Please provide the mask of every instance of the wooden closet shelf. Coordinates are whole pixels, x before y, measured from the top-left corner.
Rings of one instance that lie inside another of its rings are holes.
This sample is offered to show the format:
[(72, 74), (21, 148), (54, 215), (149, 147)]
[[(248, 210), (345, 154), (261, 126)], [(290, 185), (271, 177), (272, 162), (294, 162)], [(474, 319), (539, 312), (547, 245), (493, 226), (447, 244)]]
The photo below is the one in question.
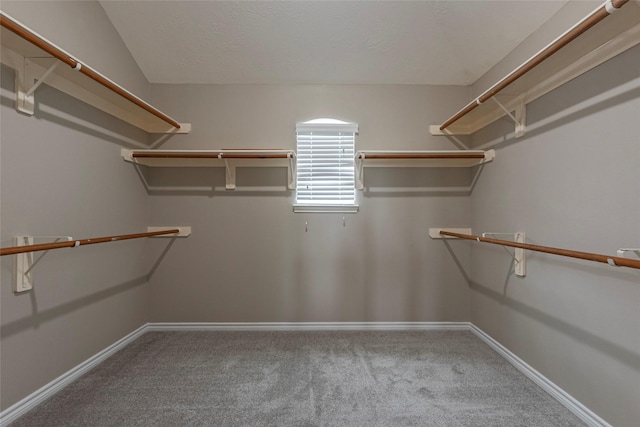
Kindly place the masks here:
[(356, 164), (360, 166), (369, 167), (471, 167), (491, 161), (495, 158), (495, 150), (433, 150), (411, 151), (368, 151), (358, 151), (355, 156)]
[(35, 110), (34, 92), (40, 84), (44, 83), (112, 115), (149, 133), (189, 133), (191, 125), (187, 123), (180, 123), (106, 77), (0, 10), (0, 36), (2, 47), (1, 62), (17, 71), (16, 108), (21, 112), (32, 115)]
[[(251, 165), (256, 167), (263, 166), (288, 166), (290, 161), (296, 158), (294, 150), (274, 149), (269, 150), (257, 149), (229, 150), (220, 149), (214, 150), (135, 150), (121, 149), (123, 160), (151, 167), (221, 167), (225, 165), (225, 160), (244, 160), (251, 161)], [(275, 162), (268, 162), (268, 160), (275, 160)]]
[(363, 179), (365, 167), (471, 167), (483, 164), (492, 161), (495, 157), (495, 150), (445, 150), (411, 151), (371, 151), (358, 151), (355, 156), (355, 181), (357, 189), (364, 189), (364, 184)]
[(467, 135), (472, 134), (506, 115), (510, 116), (516, 124), (515, 136), (519, 137), (525, 134), (527, 104), (617, 55), (640, 43), (640, 3), (626, 0), (609, 0), (480, 95), (442, 124), (429, 126), (432, 135)]
[(277, 149), (228, 149), (206, 150), (136, 150), (122, 149), (121, 154), (124, 160), (133, 163), (150, 167), (224, 167), (226, 171), (226, 188), (231, 190), (236, 188), (236, 176), (235, 171), (236, 167), (286, 167), (288, 175), (287, 189), (295, 189), (295, 173), (296, 155), (293, 150)]
[(249, 153), (245, 151), (239, 153), (235, 152), (221, 151), (204, 151), (200, 152), (188, 151), (159, 151), (137, 152), (135, 151), (131, 153), (131, 158), (142, 159), (151, 159), (155, 158), (174, 159), (286, 159), (295, 157), (295, 153), (291, 151), (275, 152), (261, 152)]

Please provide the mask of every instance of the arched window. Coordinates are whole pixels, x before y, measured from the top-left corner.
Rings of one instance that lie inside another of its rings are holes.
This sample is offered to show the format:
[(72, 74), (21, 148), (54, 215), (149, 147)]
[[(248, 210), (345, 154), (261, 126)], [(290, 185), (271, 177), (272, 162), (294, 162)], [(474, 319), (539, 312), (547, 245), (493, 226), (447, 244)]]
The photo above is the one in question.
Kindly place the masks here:
[(330, 211), (351, 212), (358, 211), (355, 202), (354, 162), (355, 148), (355, 136), (358, 131), (358, 125), (333, 119), (317, 119), (296, 124), (297, 143), (297, 173), (296, 204), (293, 209), (298, 212), (307, 211)]

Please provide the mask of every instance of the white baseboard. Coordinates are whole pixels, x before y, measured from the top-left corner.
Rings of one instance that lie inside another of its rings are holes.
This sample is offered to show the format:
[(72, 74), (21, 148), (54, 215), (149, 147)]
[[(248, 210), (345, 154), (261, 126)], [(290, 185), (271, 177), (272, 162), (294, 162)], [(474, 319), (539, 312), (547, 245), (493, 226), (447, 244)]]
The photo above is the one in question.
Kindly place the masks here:
[(549, 394), (570, 411), (588, 425), (594, 427), (611, 427), (611, 425), (590, 410), (585, 406), (547, 378), (494, 339), (477, 327), (470, 323), (470, 330), (483, 341), (518, 370)]
[(134, 341), (146, 332), (147, 325), (144, 325), (137, 329), (103, 350), (88, 359), (26, 397), (0, 413), (0, 426), (5, 426), (16, 420), (27, 412), (45, 401), (87, 372), (95, 367), (130, 343)]
[(454, 330), (471, 331), (501, 356), (588, 425), (594, 427), (611, 427), (609, 424), (506, 348), (470, 322), (292, 322), (256, 322), (252, 323), (238, 322), (229, 323), (149, 323), (141, 327), (20, 401), (0, 413), (0, 427), (9, 424), (53, 395), (121, 349), (147, 332), (154, 331), (273, 331), (366, 330)]
[(336, 330), (457, 330), (469, 330), (469, 323), (465, 322), (256, 322), (252, 323), (238, 322), (224, 322), (220, 323), (148, 323), (148, 331), (244, 331), (306, 331), (323, 330), (327, 331)]

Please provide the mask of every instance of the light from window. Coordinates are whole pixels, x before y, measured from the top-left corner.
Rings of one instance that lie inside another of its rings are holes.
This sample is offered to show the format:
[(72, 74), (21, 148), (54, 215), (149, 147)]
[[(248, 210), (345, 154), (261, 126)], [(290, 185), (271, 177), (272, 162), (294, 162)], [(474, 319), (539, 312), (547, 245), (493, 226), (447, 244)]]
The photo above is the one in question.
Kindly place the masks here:
[(296, 205), (325, 207), (336, 206), (355, 206), (354, 158), (355, 150), (355, 135), (358, 131), (358, 125), (344, 122), (333, 119), (318, 119), (296, 124), (297, 142), (297, 178)]

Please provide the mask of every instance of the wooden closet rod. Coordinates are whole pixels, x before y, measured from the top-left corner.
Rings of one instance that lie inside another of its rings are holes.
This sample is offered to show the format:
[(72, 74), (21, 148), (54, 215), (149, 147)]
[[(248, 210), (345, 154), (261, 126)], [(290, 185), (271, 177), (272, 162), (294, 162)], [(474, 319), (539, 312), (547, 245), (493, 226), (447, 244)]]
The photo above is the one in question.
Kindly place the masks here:
[(286, 153), (260, 154), (250, 154), (232, 153), (234, 154), (226, 153), (222, 153), (222, 158), (237, 159), (273, 158), (288, 158), (288, 155)]
[(617, 257), (598, 254), (557, 248), (502, 240), (460, 233), (445, 231), (440, 231), (441, 235), (476, 241), (480, 242), (512, 247), (557, 255), (610, 264), (610, 260), (617, 266), (621, 266), (640, 269), (640, 260)]
[(138, 153), (134, 152), (130, 155), (134, 158), (172, 158), (195, 159), (215, 159), (220, 158), (225, 159), (244, 159), (267, 158), (288, 158), (288, 153), (275, 153), (251, 154), (215, 152), (203, 153), (177, 153), (155, 152)]
[(72, 68), (76, 69), (90, 78), (155, 116), (176, 128), (180, 129), (180, 124), (171, 118), (125, 90), (107, 79), (95, 71), (71, 57), (66, 53), (27, 29), (18, 23), (13, 21), (4, 14), (0, 14), (0, 25), (6, 28)]
[(132, 239), (149, 237), (170, 234), (176, 234), (180, 232), (179, 228), (159, 231), (122, 235), (93, 238), (52, 243), (0, 248), (0, 256), (47, 250), (101, 243)]
[(396, 154), (392, 153), (386, 154), (370, 154), (364, 153), (364, 155), (360, 153), (358, 158), (371, 159), (477, 159), (475, 158), (481, 159), (485, 158), (485, 155), (481, 153), (470, 154), (466, 153), (455, 154), (449, 153), (417, 153), (413, 154), (409, 153), (400, 153)]
[(441, 125), (439, 129), (443, 130), (476, 108), (481, 104), (490, 99), (499, 92), (531, 70), (576, 38), (605, 18), (611, 14), (607, 9), (607, 4), (611, 4), (614, 9), (618, 9), (628, 2), (628, 0), (611, 0), (593, 12), (571, 29), (542, 50), (537, 54), (508, 75)]

